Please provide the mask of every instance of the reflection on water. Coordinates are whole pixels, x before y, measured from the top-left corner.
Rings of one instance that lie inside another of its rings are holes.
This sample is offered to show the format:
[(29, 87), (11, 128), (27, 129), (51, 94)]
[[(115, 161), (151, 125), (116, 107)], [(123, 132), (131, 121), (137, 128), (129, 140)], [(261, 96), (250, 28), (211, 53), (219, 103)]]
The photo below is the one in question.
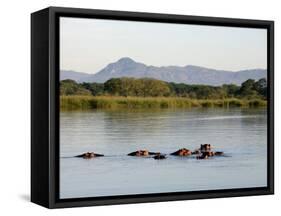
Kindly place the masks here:
[[(61, 126), (60, 131), (60, 198), (66, 198), (102, 196), (132, 194), (219, 189), (266, 186), (266, 144), (267, 140), (266, 129), (266, 109), (212, 109), (195, 108), (197, 109), (159, 110), (116, 110), (112, 111), (102, 110), (83, 112), (62, 112), (60, 119)], [(151, 158), (138, 158), (125, 156), (130, 152), (140, 149), (147, 149), (151, 151), (158, 151), (167, 154), (183, 147), (194, 150), (202, 143), (211, 143), (217, 150), (226, 152), (226, 157), (219, 157), (206, 160), (197, 160), (193, 157), (181, 158), (170, 156), (165, 160), (158, 161)], [(105, 157), (88, 160), (72, 157), (87, 151), (92, 151), (105, 154)]]

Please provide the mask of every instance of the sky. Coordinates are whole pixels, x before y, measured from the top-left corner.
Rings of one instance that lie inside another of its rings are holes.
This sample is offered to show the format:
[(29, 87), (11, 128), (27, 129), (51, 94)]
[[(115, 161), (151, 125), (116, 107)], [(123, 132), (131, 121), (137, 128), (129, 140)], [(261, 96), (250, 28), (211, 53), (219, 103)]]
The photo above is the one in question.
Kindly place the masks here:
[(177, 24), (110, 20), (98, 19), (78, 18), (60, 17), (60, 70), (71, 70), (79, 72), (84, 72), (93, 74), (98, 72), (110, 63), (118, 61), (121, 57), (129, 57), (136, 61), (147, 65), (160, 66), (167, 66), (174, 65), (178, 66), (195, 65), (214, 69), (235, 71), (260, 68), (265, 70), (267, 66), (267, 33), (266, 29), (244, 28)]

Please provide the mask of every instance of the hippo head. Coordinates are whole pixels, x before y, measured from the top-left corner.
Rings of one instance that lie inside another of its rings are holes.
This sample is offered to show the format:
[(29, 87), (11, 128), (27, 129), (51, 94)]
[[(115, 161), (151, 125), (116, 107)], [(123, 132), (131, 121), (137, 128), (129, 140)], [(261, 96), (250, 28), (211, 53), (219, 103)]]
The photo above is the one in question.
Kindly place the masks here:
[(210, 151), (211, 149), (211, 145), (209, 144), (201, 144), (200, 149), (202, 151)]
[(146, 150), (138, 150), (137, 152), (136, 150), (135, 156), (148, 156), (149, 154), (150, 153)]
[(148, 150), (142, 150), (141, 153), (142, 156), (148, 156), (149, 154)]
[(95, 156), (94, 152), (88, 152), (84, 154), (83, 157), (83, 158), (88, 159), (95, 157)]
[(179, 155), (182, 156), (186, 156), (191, 154), (191, 151), (185, 148), (183, 148), (179, 150)]

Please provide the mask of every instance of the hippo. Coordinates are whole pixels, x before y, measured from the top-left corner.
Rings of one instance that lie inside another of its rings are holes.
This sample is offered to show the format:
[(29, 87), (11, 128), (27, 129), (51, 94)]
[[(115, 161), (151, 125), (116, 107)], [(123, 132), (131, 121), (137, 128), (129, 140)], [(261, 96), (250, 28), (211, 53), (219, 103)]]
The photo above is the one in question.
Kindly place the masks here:
[(201, 144), (200, 149), (202, 151), (211, 151), (211, 144)]
[(222, 151), (217, 151), (219, 152), (214, 152), (215, 156), (220, 156), (224, 154)]
[(218, 152), (210, 151), (206, 151), (202, 153), (206, 154), (208, 157), (216, 156), (220, 156), (223, 155), (223, 152), (219, 151)]
[(96, 157), (101, 157), (105, 155), (101, 154), (97, 154), (93, 152), (88, 152), (84, 153), (80, 155), (74, 156), (77, 157), (82, 157), (84, 159), (90, 159)]
[(132, 152), (127, 155), (130, 156), (146, 156), (159, 154), (154, 152), (150, 152), (147, 150), (137, 150), (139, 151)]
[(215, 156), (215, 152), (211, 151), (207, 151), (202, 153), (208, 156), (208, 157), (212, 157)]
[(214, 152), (203, 152), (195, 158), (200, 159), (207, 159), (212, 156), (214, 155), (212, 153)]
[(153, 157), (155, 160), (159, 160), (166, 159), (166, 156), (164, 154), (158, 153)]
[(197, 155), (197, 159), (209, 159), (207, 158), (215, 156), (219, 156), (223, 155), (223, 152), (219, 151), (220, 152), (207, 151), (203, 151), (198, 157)]
[(195, 150), (191, 153), (192, 155), (196, 154), (200, 154), (202, 152), (198, 149), (196, 150)]
[(180, 149), (177, 151), (170, 154), (170, 155), (179, 156), (188, 156), (192, 154), (192, 153), (189, 149), (183, 148), (181, 149)]

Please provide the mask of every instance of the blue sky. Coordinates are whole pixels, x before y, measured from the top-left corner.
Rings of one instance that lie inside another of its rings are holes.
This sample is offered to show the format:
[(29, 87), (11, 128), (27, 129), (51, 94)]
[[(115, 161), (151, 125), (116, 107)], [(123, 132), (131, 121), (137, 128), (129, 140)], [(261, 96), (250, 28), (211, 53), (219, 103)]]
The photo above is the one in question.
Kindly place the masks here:
[(265, 29), (207, 26), (193, 25), (124, 21), (95, 19), (77, 18), (60, 18), (60, 68), (66, 70), (71, 70), (89, 73), (96, 73), (110, 63), (114, 62), (123, 57), (129, 57), (138, 62), (144, 63), (148, 65), (161, 66), (176, 65), (181, 66), (190, 65), (194, 65), (216, 69), (236, 71), (241, 70), (259, 68), (266, 69), (267, 61), (267, 33)]

